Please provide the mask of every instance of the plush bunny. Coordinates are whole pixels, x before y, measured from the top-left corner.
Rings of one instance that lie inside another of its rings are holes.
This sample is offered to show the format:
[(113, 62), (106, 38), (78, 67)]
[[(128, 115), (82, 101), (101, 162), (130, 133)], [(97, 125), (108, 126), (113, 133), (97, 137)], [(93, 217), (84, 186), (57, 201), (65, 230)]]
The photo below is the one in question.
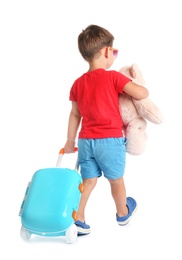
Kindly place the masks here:
[[(127, 143), (126, 148), (128, 153), (132, 155), (139, 155), (143, 153), (146, 147), (148, 137), (146, 132), (147, 124), (147, 120), (155, 124), (161, 124), (163, 121), (163, 116), (161, 112), (157, 106), (148, 98), (137, 100), (133, 98), (126, 94), (119, 94), (119, 106), (124, 126), (124, 134), (127, 139)], [(140, 69), (136, 64), (132, 64), (132, 66), (126, 66), (120, 69), (119, 72), (125, 75), (130, 78), (134, 82), (140, 85), (145, 85), (144, 79)]]

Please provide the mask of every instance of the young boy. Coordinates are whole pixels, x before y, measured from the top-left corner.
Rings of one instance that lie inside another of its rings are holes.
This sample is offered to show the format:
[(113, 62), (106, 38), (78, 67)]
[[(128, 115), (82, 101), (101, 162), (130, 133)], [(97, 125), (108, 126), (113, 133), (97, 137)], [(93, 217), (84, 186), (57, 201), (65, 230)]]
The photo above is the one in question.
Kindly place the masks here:
[(108, 180), (110, 184), (112, 196), (114, 200), (116, 208), (116, 220), (119, 225), (126, 225), (130, 220), (137, 207), (136, 201), (130, 197), (126, 197), (126, 191), (123, 177), (125, 168), (126, 154), (126, 139), (123, 132), (123, 125), (118, 104), (118, 95), (124, 93), (128, 94), (136, 99), (142, 99), (148, 97), (149, 93), (145, 87), (135, 84), (128, 78), (119, 72), (112, 70), (108, 70), (112, 65), (118, 53), (117, 49), (113, 48), (114, 37), (108, 30), (96, 25), (90, 25), (78, 35), (78, 48), (83, 58), (88, 62), (89, 70), (76, 80), (73, 85), (70, 92), (70, 98), (72, 105), (68, 125), (67, 140), (64, 147), (65, 153), (72, 153), (74, 150), (77, 131), (81, 122), (81, 128), (78, 137), (78, 161), (83, 181), (84, 190), (82, 194), (78, 211), (78, 220), (74, 222), (77, 225), (78, 235), (90, 234), (90, 227), (85, 221), (85, 208), (90, 195), (97, 182), (97, 178), (103, 174)]

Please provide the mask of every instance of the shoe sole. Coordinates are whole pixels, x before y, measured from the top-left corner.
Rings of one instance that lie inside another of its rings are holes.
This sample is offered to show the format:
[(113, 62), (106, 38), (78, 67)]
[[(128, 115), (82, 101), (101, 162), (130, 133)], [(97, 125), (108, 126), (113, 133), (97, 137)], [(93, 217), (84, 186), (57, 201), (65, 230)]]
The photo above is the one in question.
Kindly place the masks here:
[(90, 229), (86, 229), (88, 230), (78, 227), (77, 228), (78, 235), (85, 235), (89, 234), (91, 230)]

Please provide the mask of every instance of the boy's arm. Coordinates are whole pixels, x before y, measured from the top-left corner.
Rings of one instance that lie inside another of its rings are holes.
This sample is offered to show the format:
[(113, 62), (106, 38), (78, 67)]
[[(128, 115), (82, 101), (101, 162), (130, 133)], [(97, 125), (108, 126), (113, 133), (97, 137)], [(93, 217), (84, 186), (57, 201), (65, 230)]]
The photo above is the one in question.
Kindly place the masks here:
[(123, 91), (129, 95), (136, 99), (143, 99), (148, 97), (149, 95), (149, 91), (143, 86), (141, 86), (131, 81), (132, 82), (129, 82), (124, 86)]
[(80, 125), (81, 117), (80, 113), (78, 109), (78, 105), (77, 102), (73, 101), (72, 102), (72, 106), (69, 118), (68, 124), (67, 139), (66, 143), (64, 147), (64, 152), (66, 153), (70, 153), (74, 152), (75, 142), (79, 125)]

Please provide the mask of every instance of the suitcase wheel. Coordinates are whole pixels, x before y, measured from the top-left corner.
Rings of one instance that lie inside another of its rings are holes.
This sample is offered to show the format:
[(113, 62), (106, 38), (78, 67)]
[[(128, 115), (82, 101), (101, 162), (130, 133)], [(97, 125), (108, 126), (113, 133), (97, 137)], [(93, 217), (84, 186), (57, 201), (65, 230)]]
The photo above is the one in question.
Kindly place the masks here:
[(82, 194), (83, 192), (83, 184), (82, 182), (79, 186), (79, 189)]
[(73, 217), (74, 221), (78, 220), (78, 214), (76, 210), (74, 210), (72, 214), (72, 219)]
[(29, 240), (31, 236), (31, 233), (26, 229), (22, 226), (21, 225), (20, 234), (21, 238), (25, 240)]
[(75, 224), (72, 224), (68, 230), (66, 232), (65, 236), (66, 242), (70, 244), (70, 243), (74, 243), (76, 241), (77, 237), (77, 228)]

